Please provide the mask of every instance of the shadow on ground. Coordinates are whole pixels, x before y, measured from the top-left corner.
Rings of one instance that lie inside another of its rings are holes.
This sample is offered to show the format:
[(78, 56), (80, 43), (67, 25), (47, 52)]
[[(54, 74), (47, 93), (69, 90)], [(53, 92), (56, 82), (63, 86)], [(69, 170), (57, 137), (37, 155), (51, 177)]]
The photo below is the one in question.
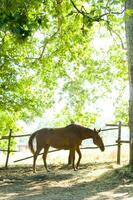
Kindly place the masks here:
[(133, 172), (131, 172), (128, 166), (113, 169), (112, 163), (95, 163), (88, 165), (89, 164), (81, 165), (81, 169), (75, 172), (70, 168), (67, 169), (65, 165), (59, 166), (51, 166), (51, 172), (47, 174), (42, 166), (38, 166), (38, 171), (35, 175), (31, 171), (31, 166), (11, 168), (7, 170), (0, 170), (0, 194), (1, 198), (11, 200), (28, 200), (30, 197), (30, 200), (55, 200), (59, 199), (66, 200), (92, 200), (119, 199), (123, 200), (133, 198)]

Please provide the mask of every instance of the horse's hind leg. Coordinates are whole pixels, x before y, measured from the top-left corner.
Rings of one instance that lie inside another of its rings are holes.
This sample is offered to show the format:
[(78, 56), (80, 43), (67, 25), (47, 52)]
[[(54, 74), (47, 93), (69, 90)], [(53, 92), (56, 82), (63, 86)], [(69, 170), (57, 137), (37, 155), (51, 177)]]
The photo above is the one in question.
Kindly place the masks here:
[(36, 161), (39, 154), (42, 148), (38, 148), (40, 149), (37, 149), (33, 157), (33, 173), (37, 172), (36, 171)]
[(74, 170), (76, 170), (75, 165), (75, 149), (73, 148), (71, 149), (70, 150), (70, 155), (72, 163), (72, 166)]
[(77, 162), (76, 167), (78, 169), (79, 164), (82, 157), (82, 155), (79, 147), (77, 147), (76, 150), (77, 154), (78, 152), (79, 158)]
[(48, 173), (49, 171), (49, 169), (48, 169), (46, 160), (48, 151), (49, 150), (49, 146), (45, 146), (44, 149), (43, 157), (44, 165), (47, 171)]

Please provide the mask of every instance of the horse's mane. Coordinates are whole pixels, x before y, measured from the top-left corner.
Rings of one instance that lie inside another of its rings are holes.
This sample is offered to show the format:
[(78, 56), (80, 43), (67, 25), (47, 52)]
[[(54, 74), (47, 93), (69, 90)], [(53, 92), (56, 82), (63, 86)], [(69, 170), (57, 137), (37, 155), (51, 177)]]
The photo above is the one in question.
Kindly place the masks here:
[(94, 131), (91, 129), (80, 125), (78, 124), (72, 123), (68, 125), (67, 124), (66, 128), (71, 128), (69, 127), (76, 128), (83, 130)]

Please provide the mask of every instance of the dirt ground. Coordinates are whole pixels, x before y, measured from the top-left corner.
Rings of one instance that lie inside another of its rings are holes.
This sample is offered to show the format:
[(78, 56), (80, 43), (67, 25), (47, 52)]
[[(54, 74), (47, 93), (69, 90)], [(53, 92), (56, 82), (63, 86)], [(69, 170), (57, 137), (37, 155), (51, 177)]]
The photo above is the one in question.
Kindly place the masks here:
[(7, 170), (0, 168), (0, 200), (61, 200), (103, 200), (107, 199), (112, 200), (119, 200), (117, 199), (126, 200), (133, 200), (133, 173), (130, 172), (127, 166), (119, 167), (114, 163), (95, 163), (97, 162), (89, 164), (81, 164), (79, 171), (74, 171), (69, 167), (63, 164), (54, 165), (50, 165), (51, 172), (47, 173), (42, 165), (37, 166), (37, 173), (35, 174), (32, 173), (32, 165), (11, 167)]

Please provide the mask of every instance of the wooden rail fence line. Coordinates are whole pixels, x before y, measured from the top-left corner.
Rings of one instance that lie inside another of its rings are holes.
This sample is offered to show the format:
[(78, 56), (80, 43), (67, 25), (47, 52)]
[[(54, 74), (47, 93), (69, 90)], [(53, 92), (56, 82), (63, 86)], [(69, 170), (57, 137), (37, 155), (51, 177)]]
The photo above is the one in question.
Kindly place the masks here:
[[(100, 130), (103, 132), (106, 131), (114, 130), (118, 130), (118, 139), (116, 140), (116, 144), (105, 145), (105, 147), (108, 147), (117, 146), (117, 164), (120, 164), (121, 162), (121, 147), (122, 143), (130, 143), (130, 141), (126, 140), (121, 140), (121, 131), (122, 127), (128, 127), (128, 125), (124, 124), (123, 125), (120, 121), (119, 124), (106, 124), (106, 126), (109, 126), (113, 128), (108, 128)], [(11, 138), (24, 137), (28, 137), (32, 134), (16, 135), (12, 135), (12, 129), (10, 129), (9, 134), (8, 136), (2, 136), (0, 139), (1, 140), (6, 140), (4, 139), (8, 140), (8, 145), (7, 150), (0, 150), (0, 151), (4, 151), (7, 152), (6, 162), (5, 164), (5, 168), (9, 167), (8, 166), (10, 152), (19, 152), (17, 151), (12, 151), (10, 148)], [(30, 156), (25, 158), (23, 158), (15, 161), (13, 162), (17, 162), (32, 158), (34, 156)], [(99, 147), (97, 147), (81, 147), (81, 149), (95, 149)], [(56, 150), (52, 150), (48, 152), (50, 153), (57, 151), (60, 151), (57, 149)], [(42, 155), (42, 153), (38, 154), (41, 155)]]

